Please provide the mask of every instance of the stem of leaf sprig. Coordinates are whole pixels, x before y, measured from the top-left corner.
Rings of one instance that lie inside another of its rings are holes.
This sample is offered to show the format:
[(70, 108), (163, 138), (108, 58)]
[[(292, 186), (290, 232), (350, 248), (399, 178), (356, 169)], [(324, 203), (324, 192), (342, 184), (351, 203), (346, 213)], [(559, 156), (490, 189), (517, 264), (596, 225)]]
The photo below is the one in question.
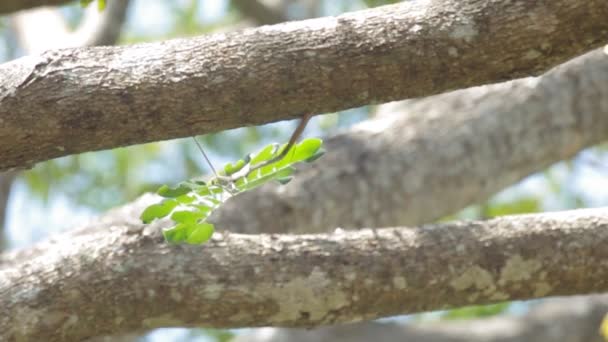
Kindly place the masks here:
[(271, 159), (258, 164), (246, 169), (244, 173), (239, 172), (239, 173), (229, 176), (225, 176), (219, 175), (199, 142), (197, 141), (195, 137), (192, 137), (209, 166), (214, 174), (215, 178), (222, 183), (226, 185), (230, 184), (240, 177), (246, 177), (253, 172), (263, 167), (281, 160), (283, 159), (295, 144), (300, 137), (312, 116), (312, 113), (306, 113), (301, 119), (284, 149), (276, 156)]

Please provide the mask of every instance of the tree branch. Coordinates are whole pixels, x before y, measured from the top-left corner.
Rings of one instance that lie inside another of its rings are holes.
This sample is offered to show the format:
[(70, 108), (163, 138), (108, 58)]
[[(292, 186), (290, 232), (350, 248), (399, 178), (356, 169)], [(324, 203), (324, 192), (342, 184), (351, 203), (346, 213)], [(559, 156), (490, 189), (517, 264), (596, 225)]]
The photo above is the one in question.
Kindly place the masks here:
[(306, 112), (328, 112), (367, 104), (432, 94), (455, 88), (468, 86), (540, 72), (553, 65), (602, 43), (608, 28), (608, 3), (602, 0), (580, 2), (571, 0), (543, 2), (523, 2), (517, 7), (508, 1), (500, 2), (446, 0), (439, 2), (410, 2), (347, 14), (334, 18), (323, 18), (246, 30), (241, 32), (127, 47), (117, 47), (57, 50), (0, 65), (0, 118), (3, 123), (0, 127), (0, 170), (15, 167), (28, 167), (37, 162), (69, 154), (174, 138), (297, 117)]
[(395, 342), (399, 341), (418, 342), (555, 342), (557, 337), (560, 342), (602, 342), (598, 329), (604, 316), (608, 310), (608, 297), (604, 295), (577, 297), (555, 298), (534, 306), (529, 312), (521, 316), (502, 315), (497, 317), (454, 321), (424, 322), (367, 322), (348, 325), (321, 328), (312, 330), (279, 328), (265, 328), (239, 334), (232, 342), (314, 342), (321, 341), (344, 342), (363, 342), (372, 341)]
[(498, 301), (593, 293), (608, 290), (608, 265), (604, 261), (608, 256), (608, 208), (508, 217), (487, 221), (429, 225), (417, 228), (392, 228), (323, 235), (284, 236), (278, 235), (230, 235), (228, 240), (217, 238), (203, 246), (171, 246), (163, 243), (158, 224), (144, 229), (141, 225), (125, 224), (108, 216), (78, 233), (73, 233), (19, 252), (2, 255), (0, 273), (0, 321), (0, 338), (4, 340), (26, 340), (71, 341), (107, 334), (116, 334), (167, 326), (201, 326), (221, 328), (252, 326), (308, 327), (372, 319), (386, 316)]
[(264, 232), (321, 232), (336, 227), (351, 228), (422, 224), (436, 220), (472, 204), (481, 202), (497, 192), (531, 174), (542, 170), (554, 163), (572, 157), (579, 151), (608, 139), (608, 58), (603, 51), (597, 50), (567, 63), (538, 78), (527, 78), (499, 84), (467, 89), (410, 102), (396, 115), (364, 122), (348, 131), (326, 140), (327, 155), (311, 165), (303, 165), (292, 182), (284, 187), (269, 185), (230, 200), (212, 217), (218, 226), (249, 233)]

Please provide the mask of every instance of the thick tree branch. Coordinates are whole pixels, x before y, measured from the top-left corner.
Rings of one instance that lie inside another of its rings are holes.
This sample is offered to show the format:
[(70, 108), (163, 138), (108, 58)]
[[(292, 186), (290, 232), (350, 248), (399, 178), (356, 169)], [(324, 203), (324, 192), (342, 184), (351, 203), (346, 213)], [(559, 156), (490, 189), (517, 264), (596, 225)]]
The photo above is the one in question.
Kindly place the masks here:
[(239, 335), (231, 342), (317, 342), (321, 341), (344, 342), (365, 342), (372, 341), (395, 342), (553, 342), (604, 342), (598, 331), (602, 319), (608, 310), (608, 297), (605, 295), (593, 296), (558, 298), (551, 299), (532, 308), (530, 312), (522, 316), (513, 316), (507, 315), (485, 319), (476, 319), (457, 321), (385, 323), (375, 322), (368, 322), (310, 330), (304, 329), (270, 328), (259, 329)]
[(37, 162), (69, 154), (204, 133), (296, 117), (307, 112), (320, 113), (375, 103), (418, 96), (540, 72), (553, 65), (602, 43), (608, 31), (608, 2), (600, 0), (582, 2), (573, 0), (534, 2), (521, 2), (515, 7), (511, 1), (446, 0), (439, 2), (410, 2), (347, 14), (334, 18), (323, 18), (246, 30), (241, 32), (127, 47), (118, 47), (58, 50), (0, 65), (0, 120), (0, 169), (30, 166)]
[(415, 225), (433, 221), (475, 203), (483, 201), (497, 192), (531, 174), (542, 170), (554, 163), (574, 156), (578, 151), (608, 139), (608, 55), (600, 49), (567, 63), (538, 78), (527, 78), (499, 84), (462, 90), (410, 102), (398, 115), (367, 121), (345, 133), (326, 140), (327, 155), (310, 166), (303, 167), (291, 183), (283, 187), (270, 185), (230, 200), (214, 217), (219, 226), (242, 232), (284, 232), (286, 228), (296, 232), (318, 232), (339, 227), (347, 228)]
[(586, 294), (608, 290), (608, 264), (604, 262), (608, 256), (608, 208), (499, 218), (489, 221), (452, 223), (410, 228), (367, 230), (326, 235), (280, 236), (230, 235), (228, 239), (216, 238), (205, 246), (171, 246), (164, 243), (156, 225), (143, 230), (141, 225), (123, 224), (108, 217), (83, 230), (33, 247), (26, 251), (3, 255), (0, 271), (0, 311), (0, 340), (25, 340), (72, 341), (94, 336), (170, 326), (202, 326), (211, 327), (276, 326), (307, 327), (354, 321), (457, 306), (560, 295)]

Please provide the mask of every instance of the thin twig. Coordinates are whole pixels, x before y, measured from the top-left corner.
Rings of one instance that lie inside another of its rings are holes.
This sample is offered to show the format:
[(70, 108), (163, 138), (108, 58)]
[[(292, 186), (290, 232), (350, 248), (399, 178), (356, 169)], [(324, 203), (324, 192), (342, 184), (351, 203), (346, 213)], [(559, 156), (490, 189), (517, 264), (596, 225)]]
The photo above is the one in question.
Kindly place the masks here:
[(198, 148), (204, 157), (209, 166), (217, 179), (219, 176), (216, 171), (210, 160), (204, 150), (201, 145), (194, 136), (192, 138), (195, 142)]

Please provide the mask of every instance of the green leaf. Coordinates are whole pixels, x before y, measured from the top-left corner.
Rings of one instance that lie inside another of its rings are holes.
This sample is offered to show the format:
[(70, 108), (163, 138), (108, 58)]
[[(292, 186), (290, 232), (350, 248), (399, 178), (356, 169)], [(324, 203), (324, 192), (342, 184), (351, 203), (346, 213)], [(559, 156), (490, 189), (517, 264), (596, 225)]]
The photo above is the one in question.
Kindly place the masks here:
[(456, 309), (451, 310), (442, 315), (442, 318), (447, 320), (458, 319), (466, 319), (482, 317), (488, 317), (492, 316), (497, 315), (504, 312), (510, 306), (510, 302), (502, 302), (504, 303), (499, 303), (487, 305), (473, 306), (464, 307)]
[(181, 204), (188, 204), (193, 203), (196, 199), (195, 197), (188, 195), (184, 195), (174, 198)]
[(207, 218), (211, 210), (203, 211), (205, 210), (197, 211), (192, 211), (184, 210), (182, 211), (176, 211), (172, 213), (171, 218), (174, 222), (192, 224), (196, 224), (199, 220)]
[(259, 170), (261, 174), (264, 167), (251, 174), (247, 177), (238, 179), (235, 183), (238, 189), (242, 191), (247, 191), (255, 188), (262, 185), (267, 182), (274, 179), (281, 179), (286, 178), (290, 176), (294, 173), (295, 169), (292, 167), (286, 167), (279, 170), (275, 170), (271, 172), (267, 172), (266, 175), (259, 176), (257, 172)]
[[(98, 0), (97, 3), (97, 7), (99, 11), (103, 11), (106, 7), (106, 0)], [(95, 0), (80, 0), (80, 3), (81, 7), (86, 7)]]
[(317, 152), (307, 159), (306, 158), (305, 162), (310, 163), (315, 161), (324, 155), (326, 151), (322, 149), (319, 149)]
[(167, 242), (173, 243), (177, 243), (182, 242), (186, 239), (187, 235), (186, 228), (189, 225), (181, 223), (168, 229), (163, 230), (163, 235), (165, 238)]
[(224, 192), (224, 190), (222, 187), (215, 185), (211, 185), (203, 187), (202, 187), (195, 192), (200, 196), (203, 197), (209, 196), (215, 194), (220, 194)]
[(282, 185), (284, 185), (290, 182), (293, 178), (294, 177), (287, 177), (283, 178), (277, 178), (276, 180)]
[(173, 198), (184, 195), (192, 191), (192, 188), (183, 183), (179, 183), (177, 187), (173, 188), (169, 187), (166, 185), (161, 186), (158, 190), (157, 193), (159, 195), (166, 198)]
[(233, 166), (231, 163), (227, 163), (224, 167), (224, 172), (226, 176), (229, 176), (241, 170), (247, 163), (246, 161), (241, 159), (242, 160), (238, 160)]
[(171, 243), (180, 243), (185, 242), (191, 244), (200, 244), (209, 240), (214, 232), (214, 226), (209, 223), (192, 224), (186, 223), (181, 223), (173, 227), (165, 230), (164, 229), (163, 234), (166, 240)]
[(296, 146), (295, 151), (291, 157), (290, 163), (293, 163), (306, 160), (314, 156), (315, 154), (320, 148), (322, 144), (322, 140), (317, 138), (308, 138), (301, 142)]
[(162, 218), (168, 215), (178, 204), (177, 200), (171, 199), (169, 200), (165, 200), (158, 204), (154, 204), (146, 208), (142, 213), (140, 217), (143, 222), (147, 224), (151, 222), (156, 219)]
[(255, 165), (269, 160), (276, 156), (279, 149), (279, 144), (274, 143), (269, 145), (265, 147), (251, 159), (251, 165)]
[(201, 244), (209, 240), (213, 234), (214, 230), (214, 226), (209, 223), (202, 223), (194, 226), (194, 228), (187, 237), (186, 242), (190, 244)]

